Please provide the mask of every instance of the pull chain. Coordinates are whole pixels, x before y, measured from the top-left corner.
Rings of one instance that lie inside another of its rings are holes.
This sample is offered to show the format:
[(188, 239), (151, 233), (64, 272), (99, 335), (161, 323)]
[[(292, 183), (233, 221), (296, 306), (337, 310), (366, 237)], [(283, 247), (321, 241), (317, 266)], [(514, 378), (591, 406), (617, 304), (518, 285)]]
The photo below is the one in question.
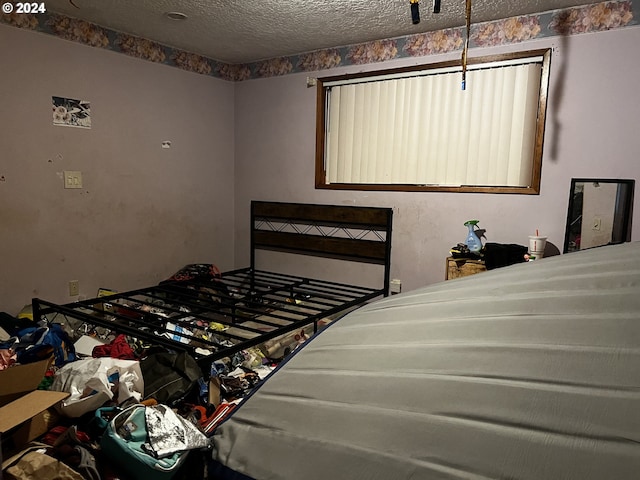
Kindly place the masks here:
[(466, 38), (465, 43), (463, 48), (462, 59), (462, 90), (466, 90), (466, 79), (467, 61), (467, 57), (469, 42), (470, 35), (471, 17), (471, 0), (466, 0)]

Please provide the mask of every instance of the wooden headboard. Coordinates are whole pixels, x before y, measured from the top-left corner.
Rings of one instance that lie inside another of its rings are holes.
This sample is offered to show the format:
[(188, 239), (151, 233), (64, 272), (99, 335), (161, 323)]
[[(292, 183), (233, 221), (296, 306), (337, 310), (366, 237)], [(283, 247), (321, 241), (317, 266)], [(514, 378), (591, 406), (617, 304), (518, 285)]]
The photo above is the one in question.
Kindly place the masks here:
[(392, 209), (379, 207), (345, 206), (253, 201), (251, 205), (251, 268), (255, 270), (255, 254), (258, 249), (274, 250), (384, 265), (384, 296), (389, 294), (392, 218)]

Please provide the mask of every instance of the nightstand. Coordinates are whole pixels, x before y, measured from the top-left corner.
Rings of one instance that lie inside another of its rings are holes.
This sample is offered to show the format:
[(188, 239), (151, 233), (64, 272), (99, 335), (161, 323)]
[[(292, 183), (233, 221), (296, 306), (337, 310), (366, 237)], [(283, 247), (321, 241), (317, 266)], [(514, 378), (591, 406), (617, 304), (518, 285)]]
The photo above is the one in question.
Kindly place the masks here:
[(445, 280), (447, 280), (467, 276), (486, 271), (487, 269), (484, 261), (479, 259), (457, 258), (447, 257), (446, 262), (446, 267)]

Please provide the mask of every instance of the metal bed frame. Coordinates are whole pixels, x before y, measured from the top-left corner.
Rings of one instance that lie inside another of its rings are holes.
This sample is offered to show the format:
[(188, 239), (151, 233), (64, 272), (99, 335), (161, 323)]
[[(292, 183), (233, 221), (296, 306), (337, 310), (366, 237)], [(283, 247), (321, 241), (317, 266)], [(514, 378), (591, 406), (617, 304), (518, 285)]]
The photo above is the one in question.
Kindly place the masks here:
[[(389, 295), (392, 213), (391, 208), (322, 205), (253, 201), (251, 205), (251, 258), (249, 267), (226, 272), (212, 277), (162, 282), (155, 286), (62, 305), (36, 298), (32, 300), (34, 319), (55, 322), (58, 317), (128, 335), (152, 344), (190, 352), (202, 366), (310, 325), (317, 331), (319, 322), (354, 308), (375, 298)], [(383, 265), (384, 270), (381, 288), (370, 288), (256, 269), (256, 250), (272, 250)], [(222, 331), (212, 329), (212, 325), (225, 327)]]

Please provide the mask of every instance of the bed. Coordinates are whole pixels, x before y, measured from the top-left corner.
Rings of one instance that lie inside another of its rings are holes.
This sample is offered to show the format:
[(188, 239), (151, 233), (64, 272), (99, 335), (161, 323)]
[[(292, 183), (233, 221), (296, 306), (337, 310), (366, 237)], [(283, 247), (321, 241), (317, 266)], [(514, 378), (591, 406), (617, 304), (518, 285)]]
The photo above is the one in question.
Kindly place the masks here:
[[(131, 291), (100, 295), (95, 298), (66, 304), (59, 304), (37, 298), (32, 301), (34, 319), (51, 322), (64, 321), (80, 328), (96, 328), (128, 335), (148, 344), (163, 346), (174, 351), (189, 351), (207, 373), (212, 362), (252, 347), (277, 344), (277, 340), (299, 332), (316, 332), (318, 326), (331, 321), (345, 312), (389, 293), (392, 221), (392, 208), (252, 201), (250, 211), (250, 266), (226, 272), (217, 272), (214, 265), (189, 265), (167, 280), (152, 286)], [(261, 249), (379, 265), (380, 276), (376, 287), (364, 286), (258, 269), (257, 254)], [(288, 353), (288, 345), (277, 352)]]
[(471, 479), (566, 480), (637, 479), (640, 471), (640, 242), (593, 249), (514, 265), (433, 285), (376, 301), (338, 319), (293, 355), (214, 432), (213, 479), (306, 480), (396, 480)]

